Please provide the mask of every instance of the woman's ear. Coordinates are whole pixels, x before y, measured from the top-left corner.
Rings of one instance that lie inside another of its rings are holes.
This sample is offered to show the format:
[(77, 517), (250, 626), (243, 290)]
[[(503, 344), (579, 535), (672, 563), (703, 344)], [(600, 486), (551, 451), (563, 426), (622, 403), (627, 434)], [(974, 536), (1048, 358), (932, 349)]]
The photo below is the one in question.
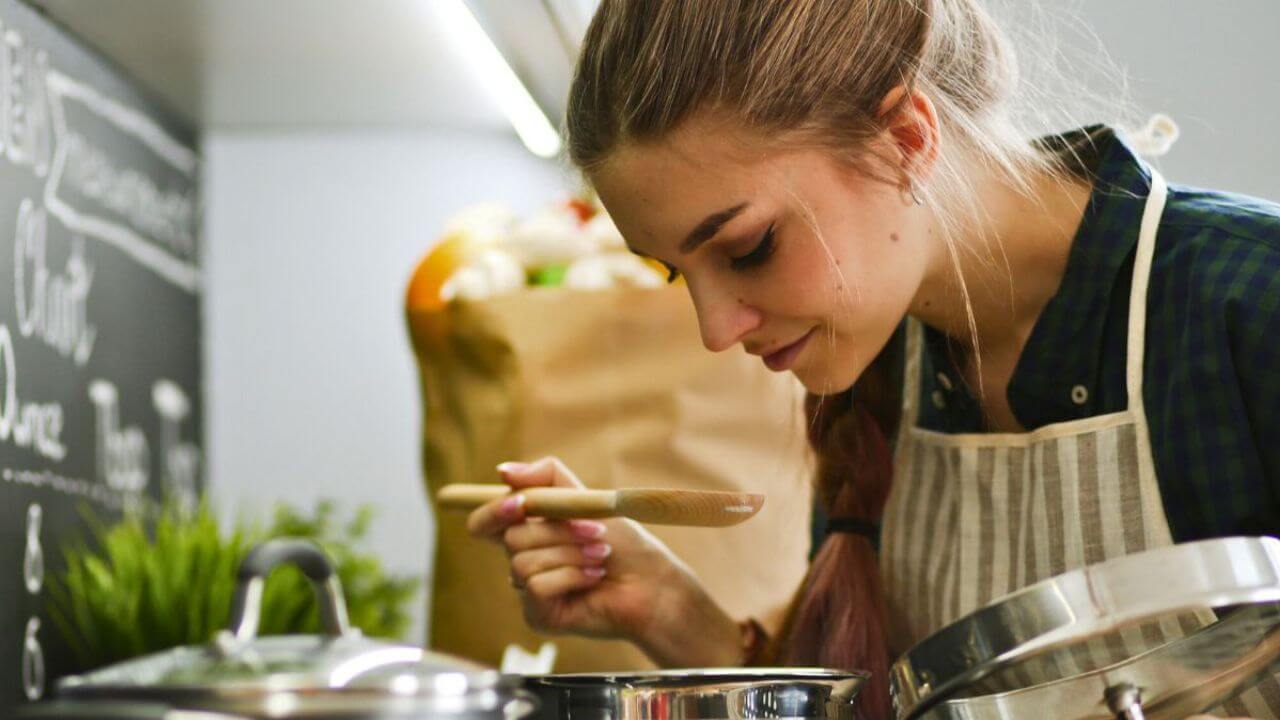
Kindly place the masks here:
[(929, 97), (919, 90), (900, 85), (887, 92), (877, 111), (877, 116), (883, 124), (885, 140), (897, 150), (900, 164), (898, 169), (903, 190), (909, 190), (926, 181), (930, 175), (938, 154), (940, 142), (940, 128), (935, 106)]

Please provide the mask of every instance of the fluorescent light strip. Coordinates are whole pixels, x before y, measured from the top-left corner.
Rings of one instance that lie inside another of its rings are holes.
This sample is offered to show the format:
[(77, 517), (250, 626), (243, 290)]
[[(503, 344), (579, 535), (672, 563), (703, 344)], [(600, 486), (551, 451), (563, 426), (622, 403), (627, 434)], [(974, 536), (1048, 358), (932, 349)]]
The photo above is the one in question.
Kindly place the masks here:
[(541, 157), (550, 158), (558, 154), (561, 148), (560, 136), (467, 6), (463, 0), (432, 0), (441, 17), (457, 33), (458, 47), (463, 50), (480, 73), (488, 89), (513, 126), (517, 134), (528, 150)]

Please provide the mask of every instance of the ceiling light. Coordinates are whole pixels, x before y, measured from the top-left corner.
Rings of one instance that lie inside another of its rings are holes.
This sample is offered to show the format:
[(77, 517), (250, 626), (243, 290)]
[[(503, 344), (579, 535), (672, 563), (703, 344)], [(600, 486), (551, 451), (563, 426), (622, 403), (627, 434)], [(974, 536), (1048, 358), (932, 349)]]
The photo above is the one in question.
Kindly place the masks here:
[(437, 9), (439, 16), (451, 29), (451, 35), (457, 39), (459, 49), (468, 56), (468, 60), (481, 75), (484, 84), (507, 117), (524, 145), (539, 157), (550, 158), (558, 154), (561, 148), (560, 136), (463, 0), (433, 0), (431, 4)]

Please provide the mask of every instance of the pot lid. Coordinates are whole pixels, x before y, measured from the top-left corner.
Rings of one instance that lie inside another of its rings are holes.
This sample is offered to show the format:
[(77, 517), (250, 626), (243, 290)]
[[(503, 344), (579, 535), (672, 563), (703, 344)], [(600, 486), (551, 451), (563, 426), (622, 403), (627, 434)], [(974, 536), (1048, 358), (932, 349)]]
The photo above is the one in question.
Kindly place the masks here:
[(1008, 718), (1035, 716), (1047, 706), (1060, 718), (1113, 717), (1182, 718), (1222, 702), (1273, 669), (1280, 654), (1280, 540), (1273, 538), (1222, 538), (1160, 548), (1113, 559), (1054, 577), (1010, 594), (936, 632), (905, 653), (891, 668), (890, 682), (899, 719)]
[[(64, 679), (59, 685), (60, 696), (79, 698), (149, 698), (173, 700), (220, 700), (209, 707), (227, 708), (261, 701), (267, 695), (322, 698), (332, 706), (335, 696), (429, 701), (462, 711), (498, 708), (514, 691), (515, 681), (477, 663), (415, 647), (366, 638), (349, 624), (339, 581), (325, 553), (309, 541), (285, 538), (268, 541), (251, 550), (240, 567), (230, 627), (220, 632), (209, 645), (180, 647)], [(300, 568), (315, 588), (327, 634), (257, 637), (264, 582), (271, 569), (288, 562)]]
[(280, 636), (259, 638), (227, 654), (214, 647), (182, 647), (129, 661), (65, 680), (61, 689), (71, 692), (97, 687), (152, 689), (163, 691), (226, 689), (240, 691), (363, 688), (415, 688), (416, 695), (427, 692), (455, 695), (461, 690), (490, 689), (506, 686), (499, 672), (463, 660), (415, 647), (371, 640), (354, 633), (342, 637), (314, 636)]

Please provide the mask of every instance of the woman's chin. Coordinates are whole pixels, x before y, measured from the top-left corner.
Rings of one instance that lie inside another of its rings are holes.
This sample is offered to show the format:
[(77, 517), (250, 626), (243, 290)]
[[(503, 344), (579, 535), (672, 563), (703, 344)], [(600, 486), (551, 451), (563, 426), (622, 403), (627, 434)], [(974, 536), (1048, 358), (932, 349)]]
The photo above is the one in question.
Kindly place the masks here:
[(834, 394), (848, 390), (857, 381), (857, 376), (846, 373), (833, 373), (821, 368), (813, 368), (803, 364), (792, 368), (792, 373), (800, 382), (808, 392), (817, 395), (827, 395)]

